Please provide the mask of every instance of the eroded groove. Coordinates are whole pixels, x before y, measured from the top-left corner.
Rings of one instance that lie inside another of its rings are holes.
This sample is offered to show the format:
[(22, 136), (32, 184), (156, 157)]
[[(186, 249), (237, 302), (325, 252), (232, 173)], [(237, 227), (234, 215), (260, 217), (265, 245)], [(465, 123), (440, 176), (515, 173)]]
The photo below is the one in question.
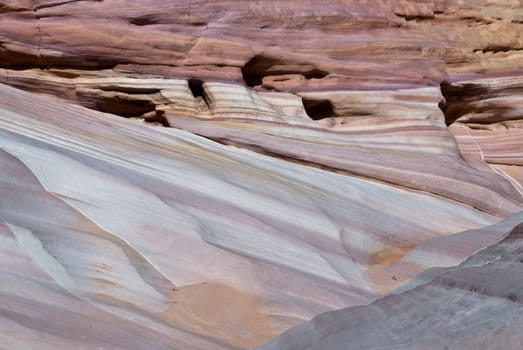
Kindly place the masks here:
[(492, 45), (494, 46), (488, 46), (484, 48), (480, 49), (474, 49), (473, 51), (474, 53), (478, 52), (485, 53), (498, 53), (503, 52), (518, 51), (522, 51), (523, 49), (519, 48), (515, 48), (510, 46), (504, 46), (500, 45), (498, 46)]
[(52, 3), (45, 3), (34, 7), (34, 10), (40, 10), (40, 9), (56, 7), (69, 4), (72, 3), (84, 1), (95, 2), (101, 2), (104, 0), (65, 0), (67, 1), (63, 1)]
[(104, 86), (98, 87), (101, 89), (99, 90), (107, 91), (111, 91), (120, 92), (128, 94), (153, 94), (158, 93), (162, 90), (158, 88), (149, 88), (137, 86), (136, 87), (126, 86), (111, 85), (109, 86)]
[(141, 16), (133, 19), (128, 22), (130, 23), (137, 26), (144, 26), (157, 24), (160, 22), (154, 16), (150, 15), (145, 15), (147, 16)]

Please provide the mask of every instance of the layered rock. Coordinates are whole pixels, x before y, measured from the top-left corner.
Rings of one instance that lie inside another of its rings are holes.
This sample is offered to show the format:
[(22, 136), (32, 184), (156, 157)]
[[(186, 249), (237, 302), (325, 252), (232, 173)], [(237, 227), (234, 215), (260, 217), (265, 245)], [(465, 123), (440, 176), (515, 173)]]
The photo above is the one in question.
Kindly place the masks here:
[[(409, 286), (370, 305), (329, 312), (322, 315), (285, 333), (278, 338), (256, 349), (345, 349), (349, 348), (388, 349), (515, 349), (523, 340), (519, 325), (521, 321), (522, 296), (521, 291), (521, 265), (523, 261), (523, 225), (519, 224), (500, 242), (487, 248), (472, 256), (458, 267), (429, 271), (423, 276), (424, 282)], [(523, 219), (520, 214), (518, 220)]]
[[(49, 287), (88, 302), (93, 307), (130, 322), (138, 317), (144, 329), (152, 329), (143, 336), (151, 342), (159, 336), (155, 332), (162, 330), (166, 344), (177, 339), (177, 332), (197, 333), (186, 340), (193, 348), (213, 348), (209, 343), (200, 346), (201, 338), (214, 339), (215, 345), (248, 347), (322, 311), (362, 303), (373, 299), (412, 276), (389, 272), (387, 268), (424, 240), (494, 223), (495, 218), (458, 202), (313, 168), (239, 149), (223, 146), (175, 129), (153, 127), (68, 104), (63, 100), (26, 93), (2, 86), (2, 210), (5, 237), (33, 267), (53, 279)], [(25, 327), (40, 331), (39, 321), (47, 323), (46, 319), (23, 313)], [(3, 284), (6, 307), (18, 289), (17, 284)], [(3, 275), (26, 281), (25, 266)], [(39, 295), (33, 296), (47, 307), (54, 305)], [(11, 312), (22, 312), (15, 305)], [(467, 258), (468, 250), (458, 257)]]
[(445, 111), (449, 123), (453, 123), (450, 128), (456, 139), (464, 156), (470, 160), (480, 160), (489, 164), (491, 168), (511, 181), (519, 193), (523, 193), (523, 158), (520, 153), (523, 148), (523, 126), (521, 116), (523, 112), (523, 81), (521, 77), (504, 77), (460, 82), (453, 84), (445, 85), (444, 92), (447, 96), (447, 103)]
[[(449, 344), (418, 333), (423, 318), (438, 322), (452, 314), (458, 327), (466, 322), (464, 305), (489, 304), (488, 310), (478, 306), (474, 318), (499, 307), (495, 321), (516, 320), (520, 299), (511, 292), (519, 287), (520, 265), (506, 262), (518, 257), (519, 233), (462, 263), (475, 252), (496, 242), (522, 220), (523, 192), (522, 77), (521, 4), (517, 1), (332, 1), (320, 5), (312, 1), (138, 1), (4, 1), (0, 6), (0, 224), (0, 330), (4, 348), (69, 349), (248, 349), (259, 345), (298, 325), (261, 349), (347, 348), (347, 342), (366, 348), (385, 346), (476, 348), (485, 342), (485, 324), (473, 324), (478, 335), (467, 338), (443, 325), (437, 331)], [(509, 327), (488, 339), (509, 350), (521, 338)], [(418, 308), (417, 300), (445, 303), (440, 313)], [(460, 291), (455, 282), (480, 289), (480, 295)], [(500, 260), (491, 268), (485, 265), (487, 251)], [(478, 281), (477, 276), (497, 277), (496, 283)], [(450, 267), (464, 263), (459, 267), (435, 272), (430, 267)], [(470, 268), (470, 261), (480, 261), (478, 272)]]
[[(195, 77), (243, 81), (252, 86), (262, 85), (264, 79), (272, 86), (287, 90), (301, 90), (305, 88), (350, 87), (359, 86), (374, 89), (382, 87), (411, 87), (423, 85), (438, 85), (443, 78), (452, 80), (496, 74), (514, 73), (522, 70), (521, 5), (517, 0), (496, 2), (481, 0), (464, 2), (444, 1), (410, 1), (402, 0), (371, 2), (364, 0), (331, 1), (321, 6), (310, 0), (288, 2), (274, 1), (246, 1), (196, 2), (151, 0), (144, 2), (123, 1), (21, 1), (5, 2), (1, 13), (0, 36), (2, 44), (0, 56), (5, 64), (13, 67), (48, 66), (104, 67), (127, 71), (186, 77)], [(293, 75), (283, 82), (274, 81), (274, 76)]]

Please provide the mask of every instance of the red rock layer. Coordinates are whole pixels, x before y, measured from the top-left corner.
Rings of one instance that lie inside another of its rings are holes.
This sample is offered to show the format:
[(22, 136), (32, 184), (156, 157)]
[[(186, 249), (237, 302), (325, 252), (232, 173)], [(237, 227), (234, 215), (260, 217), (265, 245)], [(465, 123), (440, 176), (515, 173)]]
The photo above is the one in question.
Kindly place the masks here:
[[(475, 274), (465, 264), (445, 279), (427, 283), (427, 275), (416, 276), (431, 267), (457, 265), (517, 225), (523, 206), (523, 79), (523, 8), (520, 1), (448, 1), (444, 0), (236, 1), (50, 1), (8, 0), (0, 4), (0, 345), (12, 349), (171, 349), (245, 349), (257, 346), (291, 327), (332, 309), (367, 304), (409, 281), (420, 289), (384, 298), (363, 310), (362, 321), (327, 313), (268, 344), (267, 348), (335, 348), (346, 341), (368, 349), (387, 346), (389, 338), (357, 336), (345, 328), (347, 320), (366, 330), (386, 326), (385, 334), (413, 348), (443, 347), (442, 338), (463, 349), (463, 337), (442, 326), (435, 341), (422, 320), (442, 322), (438, 315), (467, 314), (463, 305), (474, 305), (476, 320), (491, 314), (479, 299), (506, 310), (521, 300), (511, 292), (519, 286), (520, 265), (505, 263), (517, 255), (501, 244), (500, 264)], [(489, 337), (508, 350), (520, 337), (513, 328), (498, 329)], [(474, 324), (481, 336), (469, 338), (481, 345), (487, 328), (459, 317), (450, 320), (462, 328)], [(459, 292), (452, 275), (464, 285), (491, 291), (479, 296)], [(516, 311), (499, 314), (499, 318), (519, 322)], [(498, 284), (477, 283), (477, 277), (498, 278)], [(404, 327), (396, 338), (395, 327)]]
[(0, 16), (0, 56), (4, 66), (19, 67), (77, 66), (91, 69), (105, 67), (123, 71), (158, 74), (173, 77), (195, 77), (233, 81), (243, 81), (252, 86), (263, 85), (281, 90), (322, 89), (336, 87), (380, 89), (384, 88), (438, 85), (443, 79), (454, 80), (498, 74), (513, 74), (522, 70), (521, 6), (518, 1), (496, 2), (481, 0), (463, 2), (447, 1), (412, 1), (402, 0), (370, 2), (365, 0), (329, 1), (320, 6), (314, 1), (200, 1), (194, 2), (153, 0), (137, 1), (11, 1), (4, 3)]

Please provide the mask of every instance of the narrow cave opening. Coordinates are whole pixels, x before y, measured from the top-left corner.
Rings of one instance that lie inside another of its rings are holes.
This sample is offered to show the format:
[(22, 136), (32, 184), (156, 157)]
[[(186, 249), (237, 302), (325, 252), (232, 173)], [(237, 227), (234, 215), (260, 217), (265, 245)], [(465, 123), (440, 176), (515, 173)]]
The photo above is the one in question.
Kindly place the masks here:
[(252, 87), (261, 86), (263, 78), (269, 75), (274, 76), (292, 74), (302, 74), (307, 79), (313, 79), (311, 78), (321, 79), (329, 75), (329, 72), (324, 71), (304, 62), (297, 62), (287, 61), (263, 55), (256, 55), (249, 60), (241, 69), (243, 78), (247, 86)]
[(268, 70), (279, 62), (277, 59), (276, 59), (261, 55), (256, 55), (247, 62), (241, 69), (244, 80), (247, 86), (252, 87), (258, 86), (262, 84), (262, 80)]
[(449, 103), (452, 106), (456, 96), (459, 94), (459, 90), (447, 81), (443, 81), (440, 86), (441, 93), (444, 99), (438, 103), (438, 108), (443, 112), (445, 119), (446, 126), (450, 126), (459, 116), (452, 112), (449, 107)]
[(136, 87), (130, 86), (109, 85), (107, 86), (100, 86), (99, 89), (103, 91), (116, 92), (120, 92), (131, 95), (135, 94), (154, 94), (158, 93), (162, 90), (158, 88), (143, 87), (137, 86)]
[(444, 80), (440, 85), (441, 93), (444, 98), (438, 105), (445, 117), (445, 122), (448, 127), (464, 115), (473, 112), (480, 112), (474, 102), (489, 95), (489, 90), (486, 88), (477, 84), (473, 84), (469, 83), (465, 84), (455, 84)]
[(157, 24), (159, 23), (158, 19), (153, 16), (149, 15), (147, 16), (141, 16), (133, 19), (128, 23), (130, 23), (137, 26), (144, 26)]
[(203, 87), (203, 81), (199, 79), (195, 79), (193, 78), (188, 80), (188, 85), (190, 90), (191, 90), (193, 97), (200, 97), (204, 98), (206, 96), (205, 95)]
[(204, 88), (203, 85), (204, 82), (202, 80), (194, 78), (192, 78), (188, 80), (188, 85), (191, 92), (194, 98), (198, 100), (203, 101), (201, 105), (204, 109), (209, 108), (210, 104)]
[(147, 113), (154, 112), (156, 107), (156, 106), (153, 102), (146, 100), (132, 100), (120, 98), (118, 95), (114, 97), (103, 97), (96, 100), (94, 109), (104, 112), (118, 115), (124, 117), (128, 118), (133, 117), (139, 117)]
[(304, 108), (307, 114), (311, 119), (315, 120), (319, 120), (335, 116), (334, 115), (334, 107), (330, 100), (324, 99), (316, 99), (302, 98), (303, 102)]
[(118, 96), (112, 97), (101, 97), (97, 98), (93, 105), (92, 103), (87, 104), (86, 107), (97, 110), (102, 112), (114, 114), (125, 118), (138, 119), (142, 119), (148, 123), (159, 125), (166, 127), (170, 126), (165, 116), (165, 112), (161, 110), (157, 110), (155, 105), (152, 101), (144, 100), (133, 100), (122, 98)]
[(511, 107), (495, 99), (499, 91), (489, 86), (476, 83), (455, 83), (444, 81), (440, 84), (441, 93), (445, 100), (440, 102), (439, 106), (445, 117), (445, 122), (448, 127), (457, 121), (461, 120), (462, 117), (466, 116), (465, 122), (476, 124), (487, 123), (493, 123), (514, 118), (514, 109)]
[(328, 74), (329, 76), (329, 72), (324, 71), (319, 69), (312, 69), (312, 70), (304, 72), (303, 75), (304, 75), (306, 79), (311, 79), (315, 78), (316, 79), (320, 79), (325, 78)]

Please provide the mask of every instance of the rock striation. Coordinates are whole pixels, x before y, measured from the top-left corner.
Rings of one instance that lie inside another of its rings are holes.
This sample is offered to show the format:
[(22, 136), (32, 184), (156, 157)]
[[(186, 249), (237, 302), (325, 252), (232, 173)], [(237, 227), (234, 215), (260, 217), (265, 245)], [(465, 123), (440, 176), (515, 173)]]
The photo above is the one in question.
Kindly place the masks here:
[(348, 348), (383, 349), (513, 349), (522, 342), (518, 330), (522, 265), (518, 264), (523, 206), (523, 11), (520, 1), (341, 0), (322, 3), (311, 1), (106, 1), (36, 1), (13, 0), (0, 2), (0, 349), (344, 349)]
[(521, 285), (523, 281), (519, 278), (522, 264), (523, 225), (519, 224), (501, 241), (473, 255), (458, 267), (429, 270), (421, 277), (424, 281), (421, 285), (405, 286), (402, 290), (387, 296), (369, 305), (328, 312), (283, 334), (275, 340), (256, 349), (345, 349), (350, 348), (383, 349), (516, 349), (523, 340), (519, 325), (521, 318)]

